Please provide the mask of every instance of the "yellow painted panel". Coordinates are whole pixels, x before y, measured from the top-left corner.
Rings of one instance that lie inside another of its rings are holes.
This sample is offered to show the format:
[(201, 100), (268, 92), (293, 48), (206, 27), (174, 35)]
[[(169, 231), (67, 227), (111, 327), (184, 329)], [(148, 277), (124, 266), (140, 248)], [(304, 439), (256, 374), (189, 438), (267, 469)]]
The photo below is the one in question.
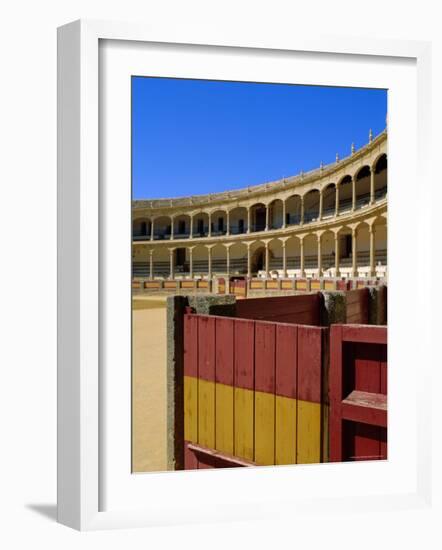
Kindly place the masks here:
[(288, 281), (282, 281), (281, 286), (284, 289), (291, 289), (293, 286), (292, 282)]
[(270, 393), (255, 391), (255, 462), (259, 465), (271, 465), (275, 464), (275, 395)]
[(267, 281), (266, 283), (266, 287), (269, 289), (277, 289), (278, 287), (278, 283), (275, 281)]
[(311, 284), (311, 290), (319, 290), (320, 288), (320, 282), (318, 281), (312, 281)]
[(234, 388), (234, 406), (235, 410), (234, 419), (234, 438), (235, 442), (234, 455), (243, 458), (254, 461), (254, 391), (241, 388)]
[(276, 395), (275, 410), (275, 464), (281, 465), (288, 464), (296, 464), (296, 442), (297, 420), (297, 406), (296, 399)]
[(190, 376), (184, 376), (184, 436), (185, 440), (190, 441), (194, 443), (198, 443), (198, 379)]
[(297, 463), (319, 463), (321, 460), (321, 441), (322, 437), (321, 422), (321, 404), (299, 400), (298, 399), (297, 418)]
[(305, 281), (297, 281), (296, 284), (296, 289), (303, 290), (305, 290), (307, 287), (307, 285)]
[(200, 378), (198, 380), (198, 443), (209, 448), (215, 448), (215, 382), (204, 380)]
[(216, 397), (216, 416), (215, 414), (216, 422), (215, 426), (216, 442), (215, 449), (230, 454), (234, 455), (234, 390), (233, 386), (217, 383), (215, 387)]
[(327, 290), (334, 290), (335, 286), (335, 285), (334, 281), (324, 281), (324, 289)]

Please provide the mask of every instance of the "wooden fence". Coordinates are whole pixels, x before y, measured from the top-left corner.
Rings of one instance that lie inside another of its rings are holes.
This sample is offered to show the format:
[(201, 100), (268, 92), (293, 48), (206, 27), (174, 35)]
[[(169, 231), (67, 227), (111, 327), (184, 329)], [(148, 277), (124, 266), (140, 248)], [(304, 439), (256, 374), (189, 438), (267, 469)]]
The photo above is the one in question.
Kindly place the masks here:
[(322, 300), (322, 296), (319, 292), (314, 294), (291, 296), (286, 296), (262, 298), (250, 298), (246, 300), (238, 301), (236, 305), (236, 314), (238, 318), (300, 324), (320, 326), (320, 313)]
[(380, 326), (352, 325), (332, 325), (330, 335), (330, 460), (335, 461), (387, 459), (387, 328)]
[(325, 389), (324, 368), (328, 329), (319, 327), (192, 314), (186, 313), (184, 319), (184, 467), (188, 469), (236, 466), (311, 463), (327, 460), (326, 432), (327, 428), (326, 416), (327, 400)]

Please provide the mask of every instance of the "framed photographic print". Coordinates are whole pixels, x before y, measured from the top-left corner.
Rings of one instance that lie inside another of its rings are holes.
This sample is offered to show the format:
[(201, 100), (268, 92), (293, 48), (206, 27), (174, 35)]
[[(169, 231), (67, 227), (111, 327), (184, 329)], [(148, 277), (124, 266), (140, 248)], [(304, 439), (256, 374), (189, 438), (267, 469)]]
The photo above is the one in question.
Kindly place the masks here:
[[(420, 309), (429, 299), (421, 288), (411, 295), (403, 258), (416, 258), (417, 281), (428, 264), (427, 249), (419, 243), (432, 239), (423, 212), (415, 207), (416, 172), (422, 197), (430, 198), (426, 164), (429, 106), (425, 84), (429, 76), (429, 45), (409, 42), (290, 38), (270, 47), (231, 40), (215, 44), (200, 43), (198, 38), (157, 36), (141, 27), (114, 23), (76, 22), (59, 29), (59, 522), (81, 529), (181, 523), (218, 519), (287, 516), (325, 509), (333, 502), (339, 510), (423, 506), (429, 496), (430, 471), (425, 464), (430, 437), (423, 423), (427, 405), (420, 392), (429, 350)], [(410, 211), (419, 230), (409, 230)]]

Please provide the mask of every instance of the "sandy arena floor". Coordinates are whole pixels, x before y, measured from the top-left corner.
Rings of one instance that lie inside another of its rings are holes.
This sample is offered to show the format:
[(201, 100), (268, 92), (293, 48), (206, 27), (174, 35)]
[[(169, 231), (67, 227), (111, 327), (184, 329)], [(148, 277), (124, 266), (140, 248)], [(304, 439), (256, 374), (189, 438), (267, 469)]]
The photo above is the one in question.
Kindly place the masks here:
[(167, 469), (166, 438), (166, 309), (166, 296), (134, 296), (133, 301), (133, 362), (132, 385), (133, 392), (132, 413), (133, 422), (132, 447), (132, 467), (134, 472), (162, 471)]

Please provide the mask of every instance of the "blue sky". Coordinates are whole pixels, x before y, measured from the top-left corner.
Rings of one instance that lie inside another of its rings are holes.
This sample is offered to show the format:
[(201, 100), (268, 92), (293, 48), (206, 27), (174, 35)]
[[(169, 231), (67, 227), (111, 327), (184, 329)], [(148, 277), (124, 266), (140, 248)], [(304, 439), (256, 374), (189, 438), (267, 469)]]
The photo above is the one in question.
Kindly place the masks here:
[(192, 80), (160, 78), (132, 77), (132, 154), (133, 198), (175, 197), (234, 189), (274, 180), (318, 167), (323, 160), (324, 164), (334, 161), (337, 152), (341, 157), (349, 155), (352, 141), (357, 148), (367, 143), (369, 128), (375, 135), (384, 130), (387, 110), (387, 91), (366, 89)]

